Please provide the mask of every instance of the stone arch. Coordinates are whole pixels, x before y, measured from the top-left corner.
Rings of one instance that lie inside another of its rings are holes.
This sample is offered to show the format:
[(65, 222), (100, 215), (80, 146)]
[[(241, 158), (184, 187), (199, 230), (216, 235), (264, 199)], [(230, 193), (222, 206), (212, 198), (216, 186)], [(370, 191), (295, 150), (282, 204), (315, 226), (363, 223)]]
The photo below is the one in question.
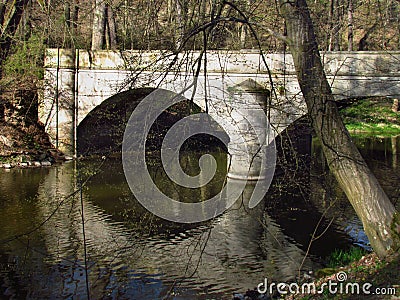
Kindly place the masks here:
[(124, 127), (130, 115), (136, 106), (140, 101), (155, 89), (150, 88), (137, 89), (129, 90), (119, 93), (108, 98), (90, 111), (78, 125), (77, 130), (77, 151), (80, 155), (101, 153), (118, 150), (122, 142)]
[[(138, 104), (148, 95), (156, 89), (154, 88), (140, 88), (136, 89), (131, 89), (114, 95), (106, 99), (88, 113), (77, 126), (77, 151), (79, 155), (102, 154), (116, 152), (120, 152), (125, 128), (131, 114)], [(164, 135), (172, 125), (180, 119), (192, 113), (197, 113), (202, 111), (200, 107), (194, 103), (187, 100), (171, 106), (167, 111), (162, 113), (153, 125), (148, 138), (148, 148), (151, 150), (157, 150), (161, 149), (161, 145)], [(222, 142), (216, 138), (204, 134), (200, 134), (189, 139), (189, 143), (195, 144), (198, 148), (216, 146), (226, 150)]]

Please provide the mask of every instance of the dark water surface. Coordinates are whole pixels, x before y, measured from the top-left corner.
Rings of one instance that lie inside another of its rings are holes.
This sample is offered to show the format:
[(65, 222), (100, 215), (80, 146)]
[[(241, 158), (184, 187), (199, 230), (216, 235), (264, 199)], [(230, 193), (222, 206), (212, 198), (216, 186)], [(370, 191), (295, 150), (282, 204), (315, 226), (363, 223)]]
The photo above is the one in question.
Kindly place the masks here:
[[(86, 299), (85, 252), (81, 208), (83, 204), (86, 236), (86, 258), (91, 299), (162, 299), (169, 294), (169, 299), (230, 299), (233, 292), (252, 289), (266, 277), (272, 281), (293, 281), (297, 275), (323, 267), (326, 256), (336, 248), (345, 248), (356, 244), (368, 249), (368, 243), (358, 218), (323, 163), (318, 142), (314, 140), (312, 150), (312, 163), (299, 173), (284, 170), (277, 175), (264, 203), (251, 210), (244, 208), (240, 203), (214, 220), (198, 224), (177, 224), (161, 220), (147, 212), (133, 197), (125, 180), (120, 159), (110, 159), (66, 163), (52, 168), (0, 170), (0, 280), (2, 297), (17, 299)], [(394, 203), (399, 209), (399, 140), (394, 138), (359, 138), (355, 139), (364, 156)], [(217, 153), (218, 173), (208, 187), (195, 190), (181, 189), (168, 183), (158, 164), (149, 160), (149, 168), (161, 190), (189, 202), (209, 198), (218, 193), (224, 181), (226, 173), (226, 154)], [(313, 243), (307, 257), (303, 262), (311, 235), (325, 210), (330, 207), (320, 225), (321, 233), (333, 221), (322, 238)], [(196, 173), (198, 154), (185, 152), (181, 158), (189, 173)], [(77, 169), (83, 181), (90, 178), (81, 192), (74, 193), (79, 187)], [(252, 190), (250, 185), (241, 200), (245, 202)]]

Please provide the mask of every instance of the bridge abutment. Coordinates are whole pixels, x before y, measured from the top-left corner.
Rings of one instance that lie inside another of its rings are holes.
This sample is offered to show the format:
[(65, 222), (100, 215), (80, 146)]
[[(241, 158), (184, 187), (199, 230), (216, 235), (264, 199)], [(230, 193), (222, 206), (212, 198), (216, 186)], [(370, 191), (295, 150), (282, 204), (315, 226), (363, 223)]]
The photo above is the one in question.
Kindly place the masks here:
[[(39, 106), (39, 121), (45, 125), (46, 131), (49, 134), (51, 141), (56, 148), (69, 155), (76, 155), (76, 134), (77, 120), (76, 97), (76, 74), (78, 69), (76, 65), (76, 56), (75, 51), (68, 49), (57, 49), (56, 63), (54, 68), (46, 69), (45, 76), (45, 87), (44, 98), (42, 102)], [(46, 59), (50, 58), (47, 53)]]

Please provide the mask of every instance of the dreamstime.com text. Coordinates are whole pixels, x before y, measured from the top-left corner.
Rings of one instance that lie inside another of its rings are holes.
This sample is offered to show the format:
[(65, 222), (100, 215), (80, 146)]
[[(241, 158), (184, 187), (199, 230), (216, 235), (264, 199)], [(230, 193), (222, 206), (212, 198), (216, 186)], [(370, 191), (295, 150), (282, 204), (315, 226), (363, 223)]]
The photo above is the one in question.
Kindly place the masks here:
[(373, 287), (373, 284), (366, 282), (362, 283), (352, 282), (347, 282), (347, 274), (342, 271), (336, 274), (336, 280), (329, 280), (317, 286), (315, 283), (287, 283), (281, 282), (277, 283), (273, 282), (269, 283), (266, 277), (263, 282), (258, 284), (257, 289), (260, 294), (268, 294), (272, 295), (278, 293), (281, 295), (298, 294), (343, 294), (366, 295), (396, 295), (397, 289), (396, 287)]

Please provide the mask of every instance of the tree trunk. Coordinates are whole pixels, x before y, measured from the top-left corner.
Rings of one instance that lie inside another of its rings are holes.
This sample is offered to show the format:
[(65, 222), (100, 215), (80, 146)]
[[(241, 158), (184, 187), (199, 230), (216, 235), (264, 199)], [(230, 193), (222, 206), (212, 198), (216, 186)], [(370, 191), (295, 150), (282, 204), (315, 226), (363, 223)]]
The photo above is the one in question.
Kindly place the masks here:
[[(287, 49), (287, 45), (288, 46), (285, 40), (284, 42), (283, 40), (281, 48), (283, 50), (280, 50), (284, 53), (286, 53)], [(287, 31), (286, 22), (284, 22), (283, 27), (283, 35), (286, 36), (287, 36)]]
[(176, 49), (180, 49), (184, 36), (186, 32), (187, 4), (185, 0), (176, 0), (175, 6), (176, 8), (176, 22), (177, 34), (175, 46)]
[(334, 32), (333, 31), (335, 24), (334, 22), (335, 2), (334, 0), (330, 0), (329, 13), (329, 27), (328, 40), (328, 44), (327, 51), (332, 51), (333, 41)]
[(288, 40), (301, 90), (305, 99), (315, 132), (321, 141), (324, 154), (331, 171), (344, 191), (363, 224), (365, 232), (375, 252), (381, 257), (399, 249), (400, 243), (400, 224), (399, 215), (365, 162), (352, 140), (341, 119), (322, 65), (310, 14), (305, 0), (298, 0), (291, 2), (279, 0), (282, 14), (287, 24)]
[(106, 5), (106, 39), (107, 49), (115, 50), (117, 47), (117, 41), (116, 24), (114, 15), (112, 9), (109, 5)]
[(349, 0), (348, 5), (348, 51), (353, 51), (353, 0)]
[(67, 2), (65, 2), (64, 15), (66, 23), (69, 28), (71, 27), (71, 11), (70, 4), (67, 0)]
[(368, 50), (368, 43), (367, 41), (371, 33), (373, 32), (377, 25), (377, 23), (376, 22), (373, 26), (368, 29), (360, 40), (358, 44), (358, 51), (364, 51)]
[[(246, 42), (248, 38), (248, 28), (247, 24), (244, 24), (238, 23), (239, 29), (239, 35), (240, 45), (240, 49), (245, 49), (246, 47)], [(248, 12), (251, 11), (252, 8), (254, 4), (253, 2), (255, 2), (252, 0), (248, 0), (243, 3), (244, 8), (243, 11), (247, 16), (248, 14)]]
[(77, 0), (73, 0), (72, 5), (72, 25), (70, 31), (71, 29), (71, 35), (75, 42), (75, 40), (77, 32), (78, 19), (79, 15), (79, 1)]
[(398, 33), (397, 32), (398, 40), (398, 47), (400, 50), (400, 15), (398, 15), (397, 18), (397, 31)]
[(67, 33), (67, 38), (65, 43), (65, 47), (67, 48), (71, 48), (73, 43), (72, 39), (73, 39), (71, 31), (72, 20), (71, 19), (71, 9), (69, 1), (65, 2), (64, 15), (66, 25)]
[(340, 26), (340, 22), (339, 7), (338, 0), (331, 0), (330, 5), (330, 16), (329, 14), (330, 22), (330, 33), (328, 51), (339, 51), (340, 49), (340, 41), (339, 36)]
[(0, 24), (3, 28), (4, 17), (5, 18), (6, 5), (5, 0), (2, 0), (0, 3)]
[(105, 39), (106, 17), (106, 5), (104, 0), (95, 0), (94, 15), (93, 15), (92, 38), (92, 44), (91, 49), (94, 50), (98, 50), (103, 49), (103, 48), (105, 44)]

